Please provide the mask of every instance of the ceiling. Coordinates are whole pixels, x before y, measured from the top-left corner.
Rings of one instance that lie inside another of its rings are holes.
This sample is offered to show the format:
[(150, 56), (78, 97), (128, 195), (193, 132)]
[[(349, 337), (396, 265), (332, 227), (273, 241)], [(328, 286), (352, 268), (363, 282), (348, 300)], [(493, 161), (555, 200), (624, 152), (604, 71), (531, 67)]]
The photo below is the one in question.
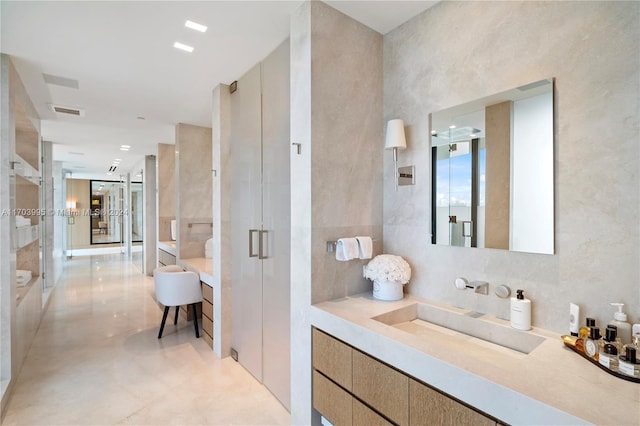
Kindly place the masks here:
[[(174, 125), (180, 122), (210, 127), (211, 123), (211, 90), (221, 83), (230, 84), (287, 38), (291, 14), (303, 1), (79, 1), (2, 1), (0, 5), (1, 23), (0, 45), (2, 53), (10, 54), (41, 119), (41, 130), (44, 140), (53, 142), (53, 157), (78, 177), (88, 174), (95, 178), (109, 178), (106, 173), (116, 158), (121, 160), (115, 174), (130, 171), (141, 163), (145, 155), (157, 153), (157, 143), (174, 143)], [(329, 5), (383, 34), (438, 2), (434, 1), (326, 1)], [(82, 109), (84, 116), (74, 116), (53, 112), (51, 104)], [(184, 27), (186, 19), (209, 26), (204, 34)], [(175, 41), (194, 46), (193, 54), (178, 50), (173, 47)], [(120, 151), (121, 145), (132, 146), (128, 152)], [(50, 75), (48, 84), (43, 74)]]

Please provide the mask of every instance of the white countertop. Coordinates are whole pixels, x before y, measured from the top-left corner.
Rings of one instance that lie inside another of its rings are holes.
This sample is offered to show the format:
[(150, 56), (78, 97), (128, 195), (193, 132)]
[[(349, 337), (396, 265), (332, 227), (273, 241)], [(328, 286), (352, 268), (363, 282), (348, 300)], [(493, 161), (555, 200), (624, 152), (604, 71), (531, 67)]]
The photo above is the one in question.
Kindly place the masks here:
[(166, 252), (175, 256), (176, 256), (176, 242), (174, 241), (158, 241), (158, 248)]
[(177, 261), (178, 265), (188, 270), (198, 273), (201, 281), (212, 287), (214, 286), (213, 269), (213, 260), (210, 258), (189, 258), (185, 259), (181, 259)]
[[(564, 346), (559, 334), (537, 328), (529, 331), (547, 339), (528, 355), (454, 333), (447, 334), (429, 330), (419, 337), (372, 319), (372, 317), (418, 302), (447, 306), (408, 295), (401, 301), (389, 302), (375, 300), (369, 292), (345, 298), (313, 305), (311, 309), (311, 324), (395, 367), (505, 422), (512, 424), (582, 424), (586, 423), (628, 425), (640, 424), (640, 384), (629, 382), (606, 373)], [(486, 314), (481, 320), (509, 323)]]

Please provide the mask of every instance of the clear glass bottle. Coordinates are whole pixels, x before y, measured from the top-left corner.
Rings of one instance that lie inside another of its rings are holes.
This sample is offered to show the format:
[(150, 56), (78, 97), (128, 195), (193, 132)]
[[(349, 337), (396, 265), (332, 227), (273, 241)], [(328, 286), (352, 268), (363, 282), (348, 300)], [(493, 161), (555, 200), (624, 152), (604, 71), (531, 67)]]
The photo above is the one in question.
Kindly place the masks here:
[(599, 357), (600, 333), (599, 328), (595, 327), (590, 327), (590, 333), (588, 337), (584, 339), (584, 351), (586, 355), (592, 359), (597, 361)]
[(624, 346), (624, 355), (619, 355), (619, 372), (626, 375), (637, 378), (640, 378), (640, 360), (637, 359), (637, 349), (633, 344), (628, 344)]
[(619, 368), (618, 351), (615, 345), (611, 343), (607, 343), (600, 348), (599, 357), (599, 363), (609, 369), (617, 372)]
[(589, 331), (591, 327), (595, 327), (595, 319), (593, 318), (586, 318), (586, 326), (581, 327), (579, 330), (579, 337), (580, 339), (584, 339), (588, 337), (590, 331)]
[(605, 331), (605, 334), (600, 342), (600, 350), (604, 349), (604, 346), (609, 343), (614, 345), (616, 347), (618, 354), (622, 353), (622, 349), (623, 345), (620, 339), (617, 335), (617, 326), (608, 325)]

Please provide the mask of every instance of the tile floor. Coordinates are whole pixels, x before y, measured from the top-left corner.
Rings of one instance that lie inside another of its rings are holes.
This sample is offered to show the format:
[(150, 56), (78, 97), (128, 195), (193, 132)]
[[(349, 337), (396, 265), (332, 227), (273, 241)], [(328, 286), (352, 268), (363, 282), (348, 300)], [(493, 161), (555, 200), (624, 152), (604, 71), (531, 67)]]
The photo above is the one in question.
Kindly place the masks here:
[(117, 255), (75, 257), (70, 260), (56, 288), (17, 382), (2, 425), (114, 425), (125, 424), (148, 425), (199, 425), (276, 425), (289, 423), (290, 415), (271, 393), (230, 357), (220, 361), (202, 339), (195, 339), (193, 324), (180, 319), (176, 327), (169, 320), (161, 339), (156, 339), (162, 312), (154, 300), (153, 278), (142, 276), (139, 269)]

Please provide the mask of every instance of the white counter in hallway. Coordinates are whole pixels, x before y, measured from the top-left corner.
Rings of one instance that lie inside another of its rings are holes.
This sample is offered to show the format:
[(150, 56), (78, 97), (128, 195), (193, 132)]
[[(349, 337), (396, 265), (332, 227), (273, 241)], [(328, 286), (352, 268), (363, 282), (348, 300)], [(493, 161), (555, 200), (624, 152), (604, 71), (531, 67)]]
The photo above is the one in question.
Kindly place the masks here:
[(212, 287), (214, 286), (213, 269), (213, 260), (209, 258), (203, 258), (195, 258), (181, 259), (177, 261), (178, 265), (188, 270), (198, 273), (202, 282)]
[[(392, 366), (508, 424), (583, 424), (587, 422), (595, 424), (640, 424), (640, 385), (611, 375), (591, 364), (564, 346), (559, 334), (536, 328), (530, 331), (547, 339), (527, 355), (475, 339), (437, 332), (424, 334), (419, 337), (371, 318), (418, 302), (442, 306), (446, 305), (409, 296), (400, 301), (386, 302), (373, 299), (370, 292), (349, 297), (313, 305), (311, 309), (311, 324), (316, 327)], [(488, 316), (491, 321), (504, 321)]]
[(176, 242), (174, 241), (158, 241), (158, 248), (174, 256), (176, 256)]

